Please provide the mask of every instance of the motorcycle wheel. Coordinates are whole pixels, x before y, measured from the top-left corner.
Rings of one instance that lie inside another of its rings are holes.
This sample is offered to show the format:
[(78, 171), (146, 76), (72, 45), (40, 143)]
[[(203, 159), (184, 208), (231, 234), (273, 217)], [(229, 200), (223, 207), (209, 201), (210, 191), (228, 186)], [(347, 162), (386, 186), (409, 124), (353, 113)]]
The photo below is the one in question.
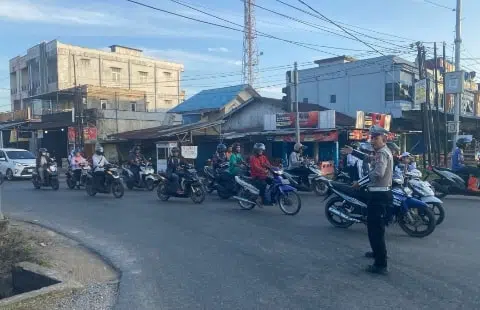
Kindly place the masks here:
[[(436, 224), (435, 216), (430, 208), (410, 208), (407, 213), (401, 215), (398, 219), (399, 226), (411, 237), (422, 238), (427, 236), (431, 234), (435, 230)], [(418, 231), (418, 227), (421, 223), (425, 224), (426, 229), (422, 231)], [(408, 214), (410, 214), (414, 220), (414, 223), (411, 223)]]
[[(300, 197), (297, 192), (291, 191), (279, 195), (278, 199), (278, 203), (280, 208), (284, 214), (289, 215), (295, 215), (300, 211), (301, 207), (301, 201)], [(291, 206), (293, 207), (288, 207)]]
[(147, 179), (145, 182), (145, 188), (149, 191), (153, 191), (155, 187), (154, 181), (150, 179)]
[(442, 192), (444, 191), (440, 190), (440, 183), (439, 185), (436, 181), (432, 181), (431, 183), (433, 187), (434, 191), (434, 196), (440, 199), (446, 198), (445, 197), (449, 194), (446, 192)]
[(93, 187), (93, 184), (91, 180), (87, 180), (86, 185), (86, 191), (88, 195), (93, 197), (94, 196), (95, 196), (97, 192), (95, 190)]
[(197, 204), (201, 204), (205, 199), (206, 194), (205, 193), (203, 186), (199, 185), (192, 185), (192, 190), (190, 196), (193, 202)]
[(167, 192), (167, 186), (165, 183), (161, 183), (157, 188), (157, 197), (162, 201), (167, 201), (170, 197)]
[[(238, 200), (238, 202), (241, 208), (245, 210), (249, 210), (253, 209), (256, 205), (256, 204), (249, 203), (241, 200)], [(249, 200), (251, 198), (249, 192), (242, 188), (239, 193), (238, 196)]]
[(314, 191), (316, 195), (321, 196), (325, 196), (328, 192), (329, 189), (326, 183), (322, 181), (314, 181), (313, 186)]
[(445, 217), (445, 212), (444, 208), (441, 204), (437, 203), (429, 203), (428, 205), (430, 209), (433, 213), (435, 217), (437, 226), (441, 224), (444, 221)]
[(325, 215), (328, 221), (334, 226), (340, 228), (347, 228), (353, 225), (355, 223), (354, 222), (346, 220), (336, 215), (329, 211), (330, 206), (331, 207), (336, 208), (338, 209), (339, 205), (343, 210), (344, 201), (345, 200), (338, 196), (330, 199), (325, 205)]
[(217, 193), (220, 198), (226, 200), (230, 198), (231, 196), (229, 192), (227, 191), (217, 190)]
[(32, 183), (35, 189), (40, 189), (41, 187), (40, 183), (37, 177), (33, 177), (32, 179)]
[(51, 181), (50, 181), (52, 189), (56, 191), (57, 190), (59, 189), (59, 182), (57, 178), (53, 178), (55, 179), (51, 179)]
[(74, 189), (76, 185), (72, 178), (67, 177), (66, 184), (67, 182), (67, 187), (70, 189)]
[(125, 189), (122, 183), (118, 181), (114, 181), (111, 185), (111, 187), (112, 193), (115, 198), (122, 198), (124, 194)]

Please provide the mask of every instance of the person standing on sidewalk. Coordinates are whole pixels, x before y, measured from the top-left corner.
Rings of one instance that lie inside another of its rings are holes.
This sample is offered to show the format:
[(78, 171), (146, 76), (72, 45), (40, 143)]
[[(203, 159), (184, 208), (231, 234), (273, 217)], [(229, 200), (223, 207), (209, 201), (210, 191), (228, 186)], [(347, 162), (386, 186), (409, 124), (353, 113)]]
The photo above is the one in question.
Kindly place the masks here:
[[(367, 267), (366, 271), (371, 273), (384, 274), (388, 274), (387, 263), (387, 252), (385, 240), (386, 212), (386, 208), (391, 205), (393, 199), (391, 190), (393, 171), (393, 156), (386, 144), (387, 140), (388, 131), (381, 127), (377, 126), (370, 127), (371, 143), (375, 151), (372, 164), (373, 168), (370, 173), (352, 185), (357, 188), (361, 187), (365, 187), (368, 202), (367, 217), (367, 227), (369, 240), (372, 251), (365, 254), (365, 256), (374, 259), (374, 264)], [(348, 147), (342, 149), (342, 153), (351, 154), (363, 160), (369, 157), (365, 154)]]

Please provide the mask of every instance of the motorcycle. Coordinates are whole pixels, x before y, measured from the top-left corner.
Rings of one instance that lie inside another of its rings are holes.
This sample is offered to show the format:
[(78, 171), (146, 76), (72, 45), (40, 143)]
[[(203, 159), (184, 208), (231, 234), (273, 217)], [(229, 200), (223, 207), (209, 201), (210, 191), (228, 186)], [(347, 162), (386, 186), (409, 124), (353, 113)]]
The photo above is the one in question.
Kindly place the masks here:
[[(217, 191), (218, 196), (222, 199), (228, 199), (232, 197), (238, 193), (241, 187), (235, 181), (234, 176), (229, 173), (226, 169), (217, 171), (216, 177), (215, 181), (214, 186)], [(249, 166), (245, 162), (240, 169), (239, 175), (248, 175)]]
[[(269, 169), (273, 177), (265, 192), (264, 201), (266, 205), (273, 205), (277, 204), (284, 214), (289, 215), (295, 215), (301, 210), (301, 201), (300, 197), (293, 186), (290, 185), (290, 181), (283, 175), (283, 170), (273, 167)], [(235, 176), (235, 181), (240, 187), (238, 195), (232, 197), (237, 200), (241, 208), (247, 210), (251, 210), (257, 205), (256, 201), (260, 194), (259, 190), (251, 183), (252, 179), (244, 176)]]
[(86, 184), (86, 191), (89, 196), (95, 196), (97, 193), (108, 194), (112, 193), (115, 198), (122, 198), (124, 194), (124, 186), (121, 179), (116, 166), (110, 164), (104, 167), (105, 178), (104, 182), (101, 187), (97, 186), (94, 180), (95, 176), (93, 170), (88, 171), (87, 175)]
[(141, 162), (140, 165), (139, 178), (137, 182), (134, 174), (128, 165), (124, 165), (122, 168), (122, 175), (125, 181), (127, 187), (130, 191), (135, 187), (140, 188), (144, 188), (149, 191), (153, 191), (158, 181), (154, 174), (154, 170), (151, 162)]
[(91, 169), (90, 164), (86, 164), (81, 166), (81, 171), (79, 183), (78, 185), (75, 180), (74, 171), (73, 171), (70, 166), (69, 168), (65, 174), (66, 174), (66, 179), (67, 187), (70, 189), (74, 189), (76, 186), (78, 190), (81, 187), (86, 185), (87, 174)]
[(205, 166), (204, 169), (204, 179), (203, 179), (206, 192), (210, 194), (215, 190), (215, 172), (212, 166)]
[(54, 159), (50, 159), (47, 169), (44, 172), (44, 181), (42, 184), (41, 178), (39, 174), (37, 169), (34, 169), (33, 173), (32, 174), (32, 182), (35, 189), (39, 189), (42, 187), (50, 187), (54, 190), (58, 190), (59, 188), (59, 184), (57, 168), (57, 164)]
[(440, 178), (430, 181), (435, 190), (435, 196), (441, 199), (449, 195), (480, 196), (480, 186), (480, 182), (477, 181), (477, 187), (479, 191), (473, 191), (468, 189), (468, 185), (466, 179), (447, 168), (433, 167), (430, 170)]
[(294, 170), (284, 171), (284, 176), (289, 180), (291, 185), (300, 191), (314, 191), (317, 195), (322, 196), (327, 195), (328, 188), (325, 183), (321, 181), (322, 173), (315, 164), (311, 161), (305, 161), (301, 167)]
[[(393, 205), (387, 209), (387, 223), (398, 222), (399, 226), (411, 237), (423, 238), (431, 234), (435, 229), (436, 223), (434, 214), (425, 202), (412, 197), (412, 190), (407, 187), (403, 187), (404, 180), (395, 178), (394, 182), (395, 186), (392, 190), (393, 198)], [(367, 204), (363, 200), (362, 189), (357, 190), (350, 186), (345, 184), (332, 181), (329, 181), (328, 185), (334, 195), (325, 205), (325, 214), (328, 220), (333, 226), (341, 228), (347, 228), (356, 223), (367, 223)], [(421, 226), (426, 226), (426, 229), (422, 231), (417, 230)]]
[(158, 198), (162, 201), (167, 201), (171, 197), (186, 198), (190, 197), (193, 202), (197, 204), (201, 204), (205, 199), (206, 194), (204, 187), (201, 182), (197, 174), (197, 172), (192, 165), (186, 165), (182, 167), (183, 173), (180, 183), (183, 193), (179, 194), (175, 189), (173, 185), (165, 173), (160, 174), (159, 177), (160, 177), (159, 184), (157, 188), (157, 194)]
[(436, 219), (436, 226), (440, 225), (445, 219), (445, 211), (443, 206), (443, 202), (435, 196), (433, 188), (428, 181), (421, 181), (422, 174), (419, 170), (415, 169), (405, 173), (406, 183), (405, 185), (409, 187), (412, 191), (412, 196), (425, 202), (430, 208), (434, 214)]

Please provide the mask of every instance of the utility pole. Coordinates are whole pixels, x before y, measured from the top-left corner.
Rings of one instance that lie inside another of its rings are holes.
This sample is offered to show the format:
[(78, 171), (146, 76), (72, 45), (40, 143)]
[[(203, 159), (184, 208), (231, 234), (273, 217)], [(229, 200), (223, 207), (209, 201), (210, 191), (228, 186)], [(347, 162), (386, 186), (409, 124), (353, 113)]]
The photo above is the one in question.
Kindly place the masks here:
[[(461, 0), (457, 0), (456, 5), (456, 25), (455, 48), (455, 71), (461, 71), (461, 45), (462, 41), (461, 36), (461, 10), (462, 2)], [(462, 99), (462, 93), (455, 95), (454, 119), (456, 130), (455, 128), (455, 133), (453, 143), (453, 149), (455, 148), (456, 142), (458, 139), (460, 127), (460, 115)]]
[(294, 93), (295, 108), (296, 114), (295, 119), (296, 121), (295, 126), (296, 132), (295, 130), (296, 136), (296, 141), (297, 143), (301, 143), (300, 138), (300, 130), (299, 113), (298, 94), (298, 66), (296, 61), (294, 64), (294, 68), (293, 75), (294, 83), (295, 95)]
[[(422, 159), (423, 167), (426, 168), (426, 151), (425, 153), (426, 145), (426, 136), (425, 131), (426, 133), (425, 126), (425, 105), (422, 101), (421, 106), (422, 129), (424, 144), (424, 148), (422, 156)], [(416, 42), (417, 50), (417, 57), (419, 73), (419, 80), (425, 79), (424, 78), (423, 61), (422, 50), (422, 46), (420, 42)], [(427, 92), (426, 96), (430, 95)]]
[(432, 117), (430, 97), (431, 88), (430, 85), (430, 80), (425, 66), (426, 58), (426, 53), (425, 48), (422, 44), (422, 59), (424, 74), (425, 79), (426, 77), (426, 98), (425, 107), (424, 112), (425, 110), (426, 130), (426, 135), (427, 137), (426, 141), (427, 147), (428, 165), (432, 165), (432, 152), (431, 135), (432, 131), (431, 129), (432, 121)]
[(444, 110), (443, 108), (444, 116), (444, 166), (447, 167), (448, 161), (448, 127), (448, 119), (446, 99), (446, 86), (445, 82), (446, 66), (446, 44), (447, 43), (443, 42), (443, 104)]
[(435, 154), (436, 164), (440, 165), (440, 134), (439, 136), (440, 130), (439, 100), (438, 85), (438, 68), (437, 49), (437, 45), (435, 41), (434, 43), (434, 56), (435, 62), (434, 67), (435, 71), (434, 73), (435, 91), (435, 95), (434, 100), (436, 112), (435, 115), (435, 121), (434, 132), (438, 133), (434, 136), (434, 138), (436, 152)]

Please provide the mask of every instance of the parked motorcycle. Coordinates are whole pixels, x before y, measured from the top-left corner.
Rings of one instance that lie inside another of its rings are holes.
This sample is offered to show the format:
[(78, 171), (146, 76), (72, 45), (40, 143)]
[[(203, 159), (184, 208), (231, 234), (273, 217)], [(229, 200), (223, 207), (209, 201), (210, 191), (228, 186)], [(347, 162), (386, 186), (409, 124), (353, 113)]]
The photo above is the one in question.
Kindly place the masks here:
[(58, 177), (57, 164), (53, 158), (48, 162), (47, 168), (44, 172), (44, 181), (42, 184), (41, 178), (39, 174), (37, 169), (34, 169), (33, 173), (32, 174), (32, 182), (35, 189), (39, 189), (42, 187), (50, 187), (54, 190), (58, 190), (59, 188), (59, 182)]
[[(300, 197), (293, 186), (290, 185), (290, 181), (284, 177), (282, 169), (272, 167), (269, 169), (272, 175), (271, 184), (267, 185), (264, 199), (265, 205), (273, 205), (277, 204), (284, 214), (289, 215), (295, 215), (301, 210), (301, 201)], [(235, 181), (240, 187), (238, 195), (232, 197), (237, 200), (241, 208), (247, 210), (251, 210), (257, 205), (256, 201), (260, 193), (258, 189), (251, 183), (253, 179), (243, 176), (235, 176)]]
[[(399, 226), (410, 236), (420, 238), (426, 237), (434, 231), (436, 223), (434, 214), (426, 203), (411, 196), (413, 192), (407, 187), (403, 187), (403, 178), (394, 180), (395, 187), (392, 189), (393, 199), (393, 204), (387, 211), (387, 223), (398, 222)], [(328, 220), (334, 227), (347, 228), (356, 223), (367, 223), (367, 205), (365, 202), (361, 191), (366, 189), (355, 189), (348, 185), (341, 183), (330, 181), (328, 185), (334, 195), (325, 205), (325, 214)], [(418, 227), (426, 226), (425, 230), (419, 231)]]
[(77, 190), (86, 185), (87, 175), (91, 168), (89, 164), (84, 164), (86, 165), (82, 165), (80, 171), (81, 169), (79, 184), (77, 184), (75, 179), (74, 172), (70, 166), (66, 173), (66, 180), (67, 186), (69, 189), (73, 189), (77, 186)]
[(294, 187), (300, 191), (314, 191), (317, 195), (322, 196), (327, 195), (328, 188), (326, 184), (321, 181), (322, 171), (311, 161), (305, 161), (301, 167), (295, 169), (284, 171), (284, 176), (290, 181), (290, 185)]
[(180, 181), (180, 185), (183, 191), (182, 195), (176, 192), (174, 183), (173, 185), (165, 173), (162, 173), (158, 176), (160, 177), (159, 184), (157, 188), (157, 194), (158, 198), (162, 201), (167, 201), (170, 197), (187, 198), (191, 198), (193, 202), (197, 204), (201, 204), (205, 199), (206, 194), (204, 187), (201, 182), (197, 174), (197, 172), (192, 165), (186, 165), (182, 167), (183, 173)]
[(450, 195), (480, 196), (480, 185), (477, 181), (477, 187), (479, 191), (473, 191), (468, 188), (467, 179), (466, 181), (465, 176), (461, 176), (449, 169), (445, 168), (436, 167), (432, 167), (431, 171), (436, 174), (439, 178), (431, 181), (431, 183), (435, 190), (435, 195), (440, 199)]
[(124, 165), (122, 168), (122, 175), (128, 189), (131, 190), (135, 187), (138, 188), (143, 188), (149, 191), (153, 191), (155, 187), (158, 182), (158, 180), (155, 176), (153, 167), (151, 162), (140, 162), (140, 168), (138, 180), (136, 179), (134, 174), (128, 165)]
[(445, 211), (443, 206), (443, 202), (439, 198), (435, 197), (433, 186), (427, 181), (421, 181), (422, 174), (420, 170), (415, 169), (404, 174), (406, 181), (405, 185), (409, 187), (412, 191), (412, 196), (425, 202), (430, 208), (434, 214), (436, 219), (436, 226), (440, 225), (445, 219)]
[(94, 197), (97, 193), (108, 194), (112, 193), (115, 198), (122, 198), (124, 194), (124, 186), (121, 179), (116, 166), (110, 164), (104, 167), (105, 178), (104, 183), (98, 186), (94, 180), (94, 171), (92, 170), (88, 171), (87, 175), (86, 186), (86, 190), (87, 194)]

